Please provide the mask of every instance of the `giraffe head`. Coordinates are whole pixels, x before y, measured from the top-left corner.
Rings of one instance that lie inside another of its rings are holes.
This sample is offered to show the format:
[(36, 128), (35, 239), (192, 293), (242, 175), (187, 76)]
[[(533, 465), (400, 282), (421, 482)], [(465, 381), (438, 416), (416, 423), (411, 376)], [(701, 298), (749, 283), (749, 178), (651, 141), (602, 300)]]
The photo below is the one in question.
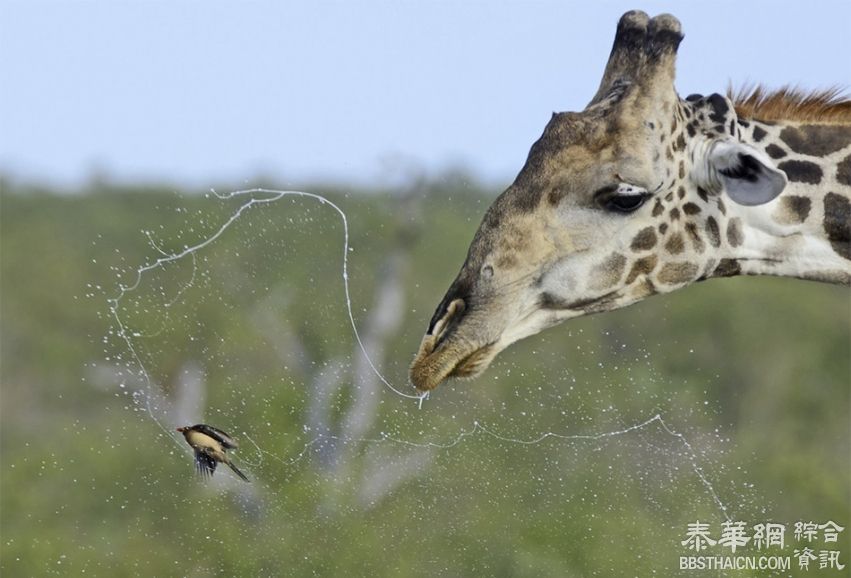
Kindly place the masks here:
[(638, 10), (622, 16), (599, 91), (583, 112), (554, 114), (512, 185), (489, 207), (470, 246), (464, 265), (434, 313), (410, 371), (411, 382), (421, 391), (431, 390), (449, 377), (471, 377), (480, 374), (500, 351), (518, 340), (573, 317), (620, 308), (657, 293), (668, 292), (702, 278), (731, 273), (711, 251), (729, 238), (735, 243), (735, 222), (725, 218), (727, 201), (751, 206), (769, 201), (782, 192), (787, 179), (764, 154), (739, 141), (741, 128), (730, 100), (720, 95), (679, 99), (674, 87), (675, 54), (682, 37), (679, 21), (667, 14), (651, 18)]

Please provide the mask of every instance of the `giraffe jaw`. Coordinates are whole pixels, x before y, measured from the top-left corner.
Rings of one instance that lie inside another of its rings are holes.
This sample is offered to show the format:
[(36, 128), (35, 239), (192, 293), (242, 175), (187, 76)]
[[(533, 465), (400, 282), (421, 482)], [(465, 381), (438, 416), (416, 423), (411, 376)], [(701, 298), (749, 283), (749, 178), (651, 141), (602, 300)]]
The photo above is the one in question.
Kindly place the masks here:
[(418, 391), (424, 392), (432, 390), (449, 378), (472, 378), (481, 374), (504, 347), (500, 347), (498, 342), (475, 344), (454, 334), (447, 336), (445, 331), (425, 335), (410, 369), (410, 377), (413, 384)]
[[(538, 299), (529, 302), (516, 318), (498, 331), (491, 327), (489, 331), (484, 329), (487, 323), (475, 318), (463, 317), (464, 307), (450, 305), (446, 315), (436, 323), (432, 333), (424, 336), (410, 369), (411, 382), (418, 391), (426, 392), (436, 388), (443, 382), (451, 378), (472, 379), (482, 374), (499, 353), (515, 342), (535, 334), (569, 319), (622, 307), (646, 296), (633, 293), (626, 294), (621, 291), (612, 291), (590, 299), (574, 301), (555, 309), (540, 308)], [(635, 288), (643, 290), (643, 284)]]

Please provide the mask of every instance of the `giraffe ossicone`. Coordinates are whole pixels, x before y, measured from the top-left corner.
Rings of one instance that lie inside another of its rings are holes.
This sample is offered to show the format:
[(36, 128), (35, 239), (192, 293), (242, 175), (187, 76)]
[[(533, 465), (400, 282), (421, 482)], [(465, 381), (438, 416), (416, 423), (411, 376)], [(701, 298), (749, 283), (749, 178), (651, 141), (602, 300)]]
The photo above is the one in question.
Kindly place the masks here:
[(471, 243), (463, 266), (436, 310), (409, 372), (412, 383), (420, 391), (430, 391), (448, 378), (477, 376), (509, 344), (573, 317), (616, 309), (708, 278), (741, 275), (778, 275), (835, 283), (851, 284), (851, 101), (832, 91), (809, 94), (788, 90), (767, 94), (758, 88), (733, 98), (717, 94), (679, 98), (674, 86), (676, 51), (683, 37), (678, 20), (669, 14), (652, 18), (634, 10), (622, 16), (600, 87), (584, 111), (554, 114), (512, 185), (491, 204)]

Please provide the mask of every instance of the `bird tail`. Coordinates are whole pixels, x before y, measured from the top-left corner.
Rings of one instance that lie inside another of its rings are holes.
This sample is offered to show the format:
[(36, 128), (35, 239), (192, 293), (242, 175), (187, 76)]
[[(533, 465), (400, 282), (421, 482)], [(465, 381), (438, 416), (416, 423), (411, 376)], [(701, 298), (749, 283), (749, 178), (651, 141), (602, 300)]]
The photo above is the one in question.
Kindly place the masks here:
[(236, 465), (234, 465), (229, 459), (226, 463), (234, 473), (244, 481), (246, 482), (250, 482), (250, 481), (245, 474), (238, 469)]

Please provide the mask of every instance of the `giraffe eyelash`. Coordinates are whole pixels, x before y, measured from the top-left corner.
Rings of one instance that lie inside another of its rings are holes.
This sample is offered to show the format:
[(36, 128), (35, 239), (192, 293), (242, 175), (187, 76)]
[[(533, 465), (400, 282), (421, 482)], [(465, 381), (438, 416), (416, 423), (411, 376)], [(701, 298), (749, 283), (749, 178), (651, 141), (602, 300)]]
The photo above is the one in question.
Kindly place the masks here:
[(593, 193), (593, 197), (599, 201), (612, 196), (648, 196), (653, 194), (653, 193), (642, 187), (624, 182), (614, 183), (600, 188)]
[(651, 194), (645, 188), (624, 182), (620, 182), (617, 186), (614, 192), (614, 194), (622, 196), (634, 196), (647, 195)]

